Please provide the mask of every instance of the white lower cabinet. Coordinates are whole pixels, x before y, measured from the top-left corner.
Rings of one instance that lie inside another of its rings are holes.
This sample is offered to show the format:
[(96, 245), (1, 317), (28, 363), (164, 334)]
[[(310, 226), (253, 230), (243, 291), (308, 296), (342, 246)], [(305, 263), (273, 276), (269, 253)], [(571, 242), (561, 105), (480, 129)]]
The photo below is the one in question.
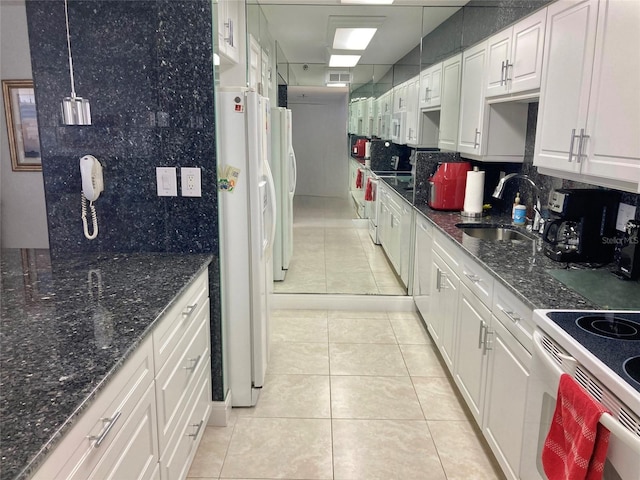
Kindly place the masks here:
[(524, 416), (531, 355), (521, 344), (517, 342), (503, 324), (493, 315), (491, 325), (490, 351), (486, 384), (485, 406), (482, 424), (483, 434), (508, 479), (517, 479), (520, 465)]
[(458, 333), (456, 345), (456, 355), (454, 363), (454, 380), (478, 424), (482, 424), (482, 412), (484, 401), (484, 395), (486, 383), (487, 357), (492, 336), (491, 323), (491, 312), (467, 286), (462, 284), (460, 288), (458, 315)]
[(98, 395), (33, 476), (37, 480), (68, 479), (86, 480), (90, 479), (183, 480), (186, 476), (197, 445), (201, 438), (211, 409), (211, 395), (208, 275), (206, 269), (172, 305), (152, 331)]
[[(532, 310), (515, 294), (497, 280), (461, 248), (434, 227), (430, 221), (419, 214), (416, 219), (416, 249), (414, 298), (430, 334), (468, 407), (507, 478), (517, 480), (520, 464), (525, 404), (533, 343)], [(433, 248), (426, 256), (424, 250), (430, 243)], [(425, 293), (425, 285), (429, 285), (429, 295)]]
[(407, 288), (409, 286), (410, 266), (412, 261), (411, 234), (413, 210), (407, 202), (388, 186), (381, 182), (377, 185), (380, 202), (380, 212), (378, 220), (378, 235), (382, 246), (395, 271)]

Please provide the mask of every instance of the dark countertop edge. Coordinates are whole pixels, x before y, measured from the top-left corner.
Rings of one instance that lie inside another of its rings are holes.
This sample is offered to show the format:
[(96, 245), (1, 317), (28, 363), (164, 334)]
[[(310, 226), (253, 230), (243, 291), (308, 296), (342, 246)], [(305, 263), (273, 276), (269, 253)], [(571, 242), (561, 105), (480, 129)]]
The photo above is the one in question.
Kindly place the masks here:
[(29, 478), (43, 465), (56, 446), (72, 428), (83, 412), (91, 405), (98, 395), (109, 383), (114, 376), (122, 367), (134, 352), (147, 338), (178, 298), (198, 276), (208, 268), (214, 257), (213, 255), (207, 255), (203, 260), (201, 265), (178, 291), (150, 324), (132, 343), (130, 347), (126, 350), (117, 362), (113, 365), (96, 386), (78, 406), (68, 418), (14, 478), (13, 480), (21, 480)]

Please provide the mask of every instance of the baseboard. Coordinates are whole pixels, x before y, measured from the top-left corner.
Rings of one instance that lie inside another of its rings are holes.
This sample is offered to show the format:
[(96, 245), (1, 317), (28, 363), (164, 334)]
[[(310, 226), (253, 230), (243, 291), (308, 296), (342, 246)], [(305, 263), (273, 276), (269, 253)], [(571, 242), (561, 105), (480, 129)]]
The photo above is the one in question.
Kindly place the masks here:
[(208, 420), (207, 425), (212, 426), (224, 427), (228, 424), (231, 412), (231, 391), (228, 391), (226, 397), (224, 401), (213, 401), (212, 406), (211, 413)]
[(309, 294), (274, 294), (271, 298), (271, 304), (274, 309), (299, 309), (322, 310), (357, 310), (380, 311), (394, 312), (411, 311), (417, 311), (412, 296), (359, 295), (353, 295)]

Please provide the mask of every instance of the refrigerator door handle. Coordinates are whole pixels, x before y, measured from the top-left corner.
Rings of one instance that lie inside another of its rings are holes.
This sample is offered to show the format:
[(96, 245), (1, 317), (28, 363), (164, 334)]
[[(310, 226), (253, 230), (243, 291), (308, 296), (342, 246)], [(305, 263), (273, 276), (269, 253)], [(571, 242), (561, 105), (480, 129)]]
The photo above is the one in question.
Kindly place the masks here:
[(297, 160), (295, 154), (295, 152), (291, 146), (289, 154), (291, 162), (291, 169), (293, 176), (293, 180), (291, 185), (290, 186), (290, 192), (292, 195), (296, 193), (295, 192), (297, 184)]
[(276, 197), (276, 193), (274, 181), (273, 177), (268, 161), (264, 161), (265, 177), (267, 181), (268, 189), (269, 201), (269, 205), (271, 209), (271, 227), (270, 240), (267, 248), (272, 251), (275, 240), (276, 230), (276, 218), (277, 212)]

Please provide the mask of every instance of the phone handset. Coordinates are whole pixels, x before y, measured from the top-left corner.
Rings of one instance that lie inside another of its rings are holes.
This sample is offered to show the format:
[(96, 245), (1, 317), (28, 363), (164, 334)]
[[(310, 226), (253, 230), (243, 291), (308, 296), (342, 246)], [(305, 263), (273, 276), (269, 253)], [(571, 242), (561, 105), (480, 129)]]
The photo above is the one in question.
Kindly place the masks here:
[[(84, 234), (87, 239), (92, 240), (96, 238), (98, 234), (98, 229), (96, 212), (93, 203), (99, 196), (103, 189), (103, 178), (102, 167), (99, 161), (93, 155), (85, 155), (80, 160), (80, 168), (82, 180), (82, 212), (81, 216), (84, 230)], [(89, 235), (87, 220), (87, 199), (89, 202), (89, 209), (91, 210), (93, 233)]]

